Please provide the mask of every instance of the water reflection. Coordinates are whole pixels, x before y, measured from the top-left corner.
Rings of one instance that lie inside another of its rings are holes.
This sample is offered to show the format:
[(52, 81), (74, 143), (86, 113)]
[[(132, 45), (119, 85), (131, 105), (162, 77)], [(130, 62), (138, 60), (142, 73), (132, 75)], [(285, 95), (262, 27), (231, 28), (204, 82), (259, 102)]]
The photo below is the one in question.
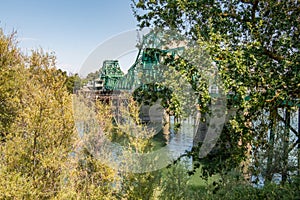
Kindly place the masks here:
[(181, 127), (177, 130), (176, 130), (174, 121), (174, 117), (171, 117), (170, 122), (170, 130), (169, 134), (164, 134), (161, 132), (156, 135), (153, 139), (154, 146), (154, 150), (156, 150), (160, 148), (165, 147), (168, 151), (173, 160), (175, 160), (179, 157), (186, 153), (186, 151), (190, 151), (193, 146), (194, 130), (194, 124), (192, 119), (188, 119), (181, 122)]
[[(171, 116), (170, 125), (170, 130), (169, 134), (163, 134), (163, 131), (159, 132), (152, 140), (153, 148), (147, 153), (141, 154), (137, 154), (134, 152), (128, 155), (128, 138), (121, 137), (111, 141), (107, 138), (95, 123), (77, 123), (76, 126), (80, 137), (85, 145), (85, 148), (93, 155), (115, 168), (126, 167), (126, 170), (139, 173), (141, 172), (157, 170), (167, 166), (191, 149), (193, 145), (193, 139), (194, 127), (191, 119), (182, 121), (179, 129), (175, 130), (174, 118)], [(192, 160), (188, 159), (188, 166), (192, 166)], [(90, 125), (93, 127), (86, 127)]]

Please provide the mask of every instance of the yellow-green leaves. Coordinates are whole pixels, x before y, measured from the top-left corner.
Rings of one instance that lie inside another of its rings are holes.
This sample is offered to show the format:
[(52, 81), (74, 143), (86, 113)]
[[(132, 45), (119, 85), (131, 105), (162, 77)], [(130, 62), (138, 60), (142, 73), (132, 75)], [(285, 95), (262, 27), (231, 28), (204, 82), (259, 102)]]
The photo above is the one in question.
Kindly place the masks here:
[(24, 56), (17, 47), (13, 39), (13, 35), (5, 36), (1, 31), (0, 36), (0, 60), (1, 64), (0, 69), (1, 84), (0, 91), (0, 104), (1, 112), (0, 116), (1, 152), (0, 168), (1, 174), (1, 183), (6, 184), (6, 188), (0, 187), (2, 198), (39, 199), (54, 197), (59, 192), (61, 185), (61, 176), (69, 159), (69, 153), (71, 152), (75, 136), (74, 127), (71, 97), (67, 91), (65, 85), (65, 77), (60, 74), (55, 67), (55, 59), (52, 55), (38, 51), (33, 51), (31, 56)]

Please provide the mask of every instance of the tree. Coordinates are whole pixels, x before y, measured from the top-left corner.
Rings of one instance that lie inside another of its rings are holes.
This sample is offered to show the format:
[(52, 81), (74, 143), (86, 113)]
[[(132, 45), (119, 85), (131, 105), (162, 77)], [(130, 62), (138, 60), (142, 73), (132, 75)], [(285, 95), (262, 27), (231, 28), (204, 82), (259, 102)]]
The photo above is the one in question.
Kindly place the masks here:
[[(118, 170), (121, 182), (121, 187), (119, 193), (120, 197), (127, 199), (152, 199), (155, 194), (157, 186), (160, 180), (161, 172), (157, 171), (143, 172), (143, 167), (146, 168), (150, 166), (144, 166), (143, 160), (138, 157), (151, 151), (152, 145), (151, 139), (154, 135), (154, 130), (148, 128), (144, 125), (142, 123), (139, 116), (140, 107), (136, 101), (127, 94), (122, 94), (119, 100), (120, 102), (118, 119), (114, 119), (116, 123), (115, 128), (115, 132), (110, 131), (112, 130), (109, 123), (103, 124), (103, 130), (111, 130), (105, 134), (117, 134), (123, 136), (123, 140), (128, 141), (128, 143), (124, 144), (125, 149), (122, 155), (124, 159), (122, 165), (118, 166)], [(106, 122), (105, 117), (107, 117), (100, 113), (106, 113), (108, 108), (113, 110), (116, 108), (104, 106), (99, 103), (97, 107), (105, 110), (99, 110), (98, 117), (99, 121)], [(121, 99), (127, 99), (125, 101)], [(112, 117), (112, 115), (107, 115)], [(146, 163), (150, 165), (152, 164)]]
[(41, 50), (32, 52), (30, 56), (23, 55), (17, 47), (14, 38), (14, 34), (6, 36), (1, 30), (0, 35), (1, 62), (2, 62), (0, 74), (2, 84), (1, 85), (1, 147), (0, 174), (1, 184), (0, 188), (1, 198), (21, 198), (36, 199), (53, 197), (59, 192), (62, 185), (63, 178), (62, 173), (65, 169), (73, 145), (74, 137), (75, 137), (71, 97), (66, 90), (65, 82), (66, 78), (55, 68), (55, 56), (49, 53), (45, 53)]
[(23, 64), (22, 61), (22, 56), (19, 51), (15, 44), (16, 43), (15, 38), (15, 32), (7, 36), (3, 33), (2, 29), (0, 29), (0, 140), (4, 141), (9, 131), (9, 128), (13, 122), (17, 114), (18, 106), (18, 100), (16, 96), (19, 92), (23, 83), (23, 79), (21, 79), (20, 72)]
[[(199, 46), (204, 47), (218, 67), (218, 73), (222, 80), (225, 92), (233, 94), (228, 100), (228, 109), (236, 108), (238, 114), (230, 120), (223, 131), (222, 138), (227, 137), (231, 145), (230, 151), (225, 146), (225, 152), (229, 153), (225, 160), (237, 160), (238, 164), (248, 152), (247, 146), (251, 144), (254, 153), (258, 153), (263, 147), (272, 152), (273, 134), (279, 134), (269, 130), (276, 130), (271, 127), (279, 121), (278, 115), (268, 114), (267, 124), (269, 124), (266, 129), (261, 129), (256, 123), (255, 127), (253, 123), (260, 116), (281, 108), (288, 112), (299, 103), (299, 28), (299, 19), (300, 9), (298, 1), (267, 1), (251, 0), (229, 1), (222, 0), (208, 1), (160, 0), (162, 1), (148, 0), (144, 1), (132, 1), (134, 12), (140, 27), (160, 27), (166, 30), (174, 29), (183, 34), (189, 39), (195, 41)], [(296, 146), (288, 141), (290, 123), (286, 123), (287, 130), (284, 137), (285, 144), (280, 151), (285, 152), (284, 165), (281, 171), (283, 178), (283, 183), (286, 179), (287, 162), (289, 155), (289, 146)], [(269, 163), (274, 155), (270, 154)]]

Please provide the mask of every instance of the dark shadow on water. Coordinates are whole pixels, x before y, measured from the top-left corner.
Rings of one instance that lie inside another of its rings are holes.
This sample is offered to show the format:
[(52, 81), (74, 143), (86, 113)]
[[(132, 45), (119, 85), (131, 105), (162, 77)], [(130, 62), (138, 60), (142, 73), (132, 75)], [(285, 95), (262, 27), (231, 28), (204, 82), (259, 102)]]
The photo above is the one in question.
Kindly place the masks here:
[(162, 148), (162, 147), (166, 146), (168, 141), (166, 137), (163, 133), (163, 131), (160, 131), (159, 133), (155, 135), (152, 139), (153, 146), (153, 150), (156, 150)]

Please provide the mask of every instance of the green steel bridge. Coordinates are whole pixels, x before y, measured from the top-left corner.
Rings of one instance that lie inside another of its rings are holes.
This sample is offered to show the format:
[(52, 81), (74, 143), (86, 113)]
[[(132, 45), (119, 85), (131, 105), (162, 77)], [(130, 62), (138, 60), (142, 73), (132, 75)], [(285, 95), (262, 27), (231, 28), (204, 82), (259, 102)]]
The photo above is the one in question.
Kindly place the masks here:
[(183, 47), (171, 49), (166, 50), (162, 50), (154, 48), (147, 48), (143, 50), (139, 50), (137, 57), (133, 65), (129, 68), (127, 73), (125, 75), (122, 71), (117, 60), (107, 60), (103, 62), (103, 65), (100, 71), (99, 79), (98, 80), (101, 87), (97, 88), (103, 91), (128, 91), (140, 86), (143, 86), (143, 83), (148, 83), (154, 80), (158, 80), (161, 75), (160, 66), (165, 56), (174, 57), (179, 53), (177, 52), (183, 51)]
[(94, 82), (90, 88), (99, 94), (108, 94), (114, 91), (129, 91), (138, 87), (143, 87), (143, 83), (148, 83), (154, 80), (158, 80), (162, 74), (161, 66), (166, 58), (174, 58), (184, 52), (184, 46), (181, 47), (169, 48), (161, 41), (163, 36), (158, 33), (155, 34), (152, 32), (144, 36), (143, 37), (137, 56), (134, 62), (125, 75), (121, 69), (118, 60), (105, 60), (100, 70), (100, 73), (98, 78), (94, 80)]

